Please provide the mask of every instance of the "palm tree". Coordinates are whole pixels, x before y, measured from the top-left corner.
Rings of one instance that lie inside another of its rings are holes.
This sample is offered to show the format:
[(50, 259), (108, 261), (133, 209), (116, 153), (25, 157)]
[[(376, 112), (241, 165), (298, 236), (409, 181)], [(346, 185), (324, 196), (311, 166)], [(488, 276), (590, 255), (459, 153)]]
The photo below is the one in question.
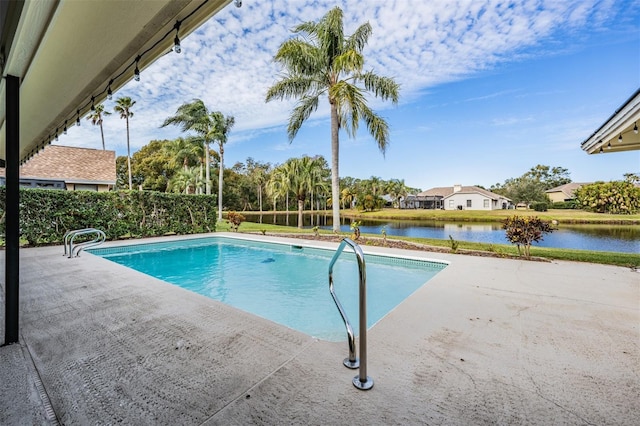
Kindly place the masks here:
[(222, 204), (223, 198), (222, 194), (223, 186), (224, 162), (224, 145), (227, 141), (229, 132), (235, 123), (235, 120), (233, 116), (229, 116), (225, 117), (221, 112), (214, 112), (209, 115), (213, 121), (213, 127), (210, 136), (218, 143), (219, 165), (218, 192), (218, 221), (222, 221)]
[(298, 204), (298, 228), (303, 228), (303, 213), (307, 196), (315, 189), (322, 188), (322, 184), (319, 182), (322, 175), (321, 162), (314, 158), (306, 156), (300, 158), (293, 158), (288, 160), (276, 169), (272, 175), (268, 188), (271, 196), (287, 194), (287, 198), (290, 191), (294, 193)]
[(202, 182), (199, 171), (197, 167), (191, 167), (189, 168), (179, 170), (170, 181), (168, 187), (168, 191), (175, 193), (193, 194), (196, 193), (197, 189), (202, 186)]
[(185, 139), (180, 137), (179, 138), (165, 143), (164, 149), (172, 159), (169, 165), (172, 167), (176, 168), (180, 167), (186, 170), (188, 169), (190, 164), (197, 163), (201, 156), (202, 148), (198, 142), (192, 138)]
[(116, 104), (114, 107), (115, 111), (120, 114), (120, 118), (124, 118), (126, 120), (127, 142), (127, 164), (128, 170), (129, 190), (132, 190), (132, 179), (131, 164), (130, 143), (129, 120), (134, 114), (131, 110), (136, 101), (132, 101), (131, 97), (121, 97), (116, 100)]
[(339, 175), (339, 129), (344, 128), (349, 136), (355, 136), (360, 120), (364, 121), (367, 128), (377, 143), (380, 150), (384, 153), (389, 141), (388, 124), (368, 107), (365, 92), (370, 92), (384, 100), (390, 99), (395, 105), (398, 100), (399, 86), (393, 79), (376, 75), (371, 71), (363, 72), (364, 58), (362, 51), (367, 42), (372, 30), (369, 22), (357, 28), (351, 36), (345, 38), (343, 28), (343, 11), (338, 7), (334, 7), (318, 22), (305, 22), (292, 29), (298, 36), (282, 43), (273, 59), (284, 67), (286, 74), (267, 91), (266, 102), (276, 99), (300, 99), (290, 115), (288, 127), (289, 141), (293, 140), (305, 120), (317, 109), (320, 96), (327, 96), (330, 105), (332, 158), (331, 165), (332, 196), (333, 222), (334, 231), (339, 231), (340, 219), (339, 198), (340, 200)]
[(105, 150), (105, 142), (103, 128), (103, 116), (112, 115), (109, 111), (104, 110), (104, 104), (100, 104), (95, 106), (95, 111), (93, 111), (87, 116), (87, 120), (91, 120), (93, 125), (99, 125), (100, 127), (102, 143), (103, 151)]

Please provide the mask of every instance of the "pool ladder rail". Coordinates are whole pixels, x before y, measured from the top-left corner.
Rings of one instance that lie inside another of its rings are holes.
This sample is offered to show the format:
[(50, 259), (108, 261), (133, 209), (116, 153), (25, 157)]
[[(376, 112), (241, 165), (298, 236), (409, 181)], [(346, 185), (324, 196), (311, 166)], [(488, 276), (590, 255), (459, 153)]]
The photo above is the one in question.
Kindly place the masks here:
[[(349, 350), (349, 357), (344, 359), (343, 363), (347, 368), (354, 369), (359, 368), (359, 374), (353, 378), (353, 383), (355, 387), (361, 390), (368, 390), (372, 388), (374, 383), (372, 378), (367, 375), (367, 359), (366, 336), (367, 329), (366, 312), (366, 269), (363, 251), (359, 245), (349, 238), (344, 238), (340, 244), (330, 263), (328, 272), (329, 278), (329, 290), (334, 301), (345, 324), (347, 334)], [(360, 360), (356, 356), (355, 338), (352, 327), (345, 312), (334, 291), (333, 274), (333, 268), (335, 263), (347, 245), (352, 248), (356, 256), (359, 273), (359, 332)]]
[[(94, 228), (85, 228), (83, 229), (73, 230), (67, 231), (64, 235), (64, 256), (69, 258), (78, 257), (81, 251), (87, 248), (94, 247), (102, 244), (106, 239), (105, 233), (101, 230)], [(89, 235), (91, 234), (95, 234), (94, 239), (74, 244), (76, 237), (83, 235)]]

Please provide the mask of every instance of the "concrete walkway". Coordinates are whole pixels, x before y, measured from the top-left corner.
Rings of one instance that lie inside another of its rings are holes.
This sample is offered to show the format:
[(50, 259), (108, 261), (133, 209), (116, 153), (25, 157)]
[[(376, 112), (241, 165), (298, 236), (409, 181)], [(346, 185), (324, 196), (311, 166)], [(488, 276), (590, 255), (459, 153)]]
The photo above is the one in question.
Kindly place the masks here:
[[(350, 382), (358, 371), (345, 369), (340, 361), (348, 354), (346, 344), (321, 341), (89, 254), (76, 259), (65, 259), (60, 246), (21, 250), (21, 343), (0, 348), (0, 424), (134, 424), (138, 425), (355, 424), (557, 424), (636, 425), (640, 416), (640, 274), (626, 268), (567, 262), (533, 262), (364, 247), (366, 252), (388, 252), (449, 261), (450, 265), (379, 322), (368, 332), (369, 354), (368, 373), (376, 383), (370, 391), (358, 391)], [(4, 337), (4, 302), (2, 298), (0, 333)], [(286, 242), (278, 237), (255, 237)], [(313, 243), (336, 248), (337, 244)], [(4, 251), (0, 260), (4, 269)]]

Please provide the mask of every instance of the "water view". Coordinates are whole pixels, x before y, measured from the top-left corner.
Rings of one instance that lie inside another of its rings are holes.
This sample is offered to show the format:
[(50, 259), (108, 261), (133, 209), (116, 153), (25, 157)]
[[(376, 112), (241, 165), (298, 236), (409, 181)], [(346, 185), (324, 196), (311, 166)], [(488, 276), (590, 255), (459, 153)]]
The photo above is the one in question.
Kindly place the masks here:
[[(399, 236), (441, 239), (448, 239), (450, 234), (457, 241), (477, 242), (491, 244), (509, 244), (500, 223), (469, 223), (419, 220), (383, 220), (362, 220), (360, 227), (361, 232), (380, 235), (384, 226), (388, 236)], [(561, 224), (553, 233), (545, 235), (543, 241), (533, 246), (616, 252), (633, 253), (640, 253), (640, 226), (626, 225), (567, 225)], [(297, 213), (283, 214), (258, 214), (243, 212), (249, 222), (283, 225), (297, 227)], [(332, 229), (332, 220), (331, 215), (317, 214), (313, 215), (305, 214), (303, 226), (309, 228), (317, 225), (322, 229)], [(341, 218), (342, 222), (340, 228), (342, 232), (350, 232), (351, 218)]]

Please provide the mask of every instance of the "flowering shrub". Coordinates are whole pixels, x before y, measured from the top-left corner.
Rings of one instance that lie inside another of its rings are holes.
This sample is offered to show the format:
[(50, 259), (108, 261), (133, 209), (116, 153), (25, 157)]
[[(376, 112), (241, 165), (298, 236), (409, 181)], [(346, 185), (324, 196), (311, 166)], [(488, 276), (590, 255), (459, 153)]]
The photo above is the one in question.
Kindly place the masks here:
[(237, 232), (239, 227), (242, 222), (246, 220), (246, 219), (242, 214), (232, 211), (230, 211), (227, 215), (227, 221), (229, 224), (232, 231)]
[(550, 222), (534, 217), (523, 217), (515, 215), (506, 219), (503, 223), (503, 228), (506, 232), (506, 238), (512, 243), (517, 245), (519, 254), (530, 258), (530, 247), (533, 242), (539, 242), (543, 240), (543, 235), (553, 231)]

